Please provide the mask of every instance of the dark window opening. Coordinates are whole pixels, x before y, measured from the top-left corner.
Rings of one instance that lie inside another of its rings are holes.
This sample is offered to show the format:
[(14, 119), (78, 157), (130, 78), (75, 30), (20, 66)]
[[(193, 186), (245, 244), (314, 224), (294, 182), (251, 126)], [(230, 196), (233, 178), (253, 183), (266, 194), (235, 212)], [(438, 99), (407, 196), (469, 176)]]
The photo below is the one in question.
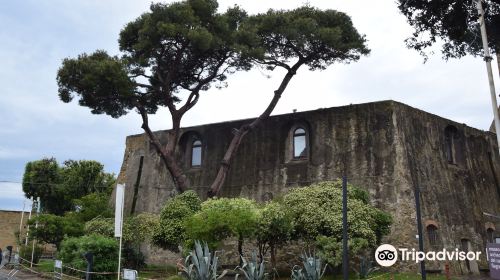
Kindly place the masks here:
[(494, 243), (495, 239), (494, 238), (494, 229), (490, 228), (489, 227), (486, 231), (487, 238), (487, 242), (490, 243)]
[(131, 210), (130, 215), (134, 214), (136, 206), (138, 193), (140, 185), (142, 172), (143, 166), (144, 156), (141, 156), (140, 159), (138, 171), (136, 181), (134, 185), (134, 192)]
[(446, 158), (449, 164), (456, 164), (457, 162), (457, 152), (458, 136), (457, 129), (453, 126), (447, 126), (445, 130), (445, 146)]
[(435, 247), (439, 245), (438, 235), (437, 228), (435, 225), (430, 225), (428, 226), (427, 227), (427, 231), (429, 242), (429, 244), (433, 247)]
[(191, 166), (193, 167), (197, 167), (201, 166), (202, 147), (202, 144), (200, 140), (194, 140), (192, 145), (191, 156)]
[(294, 159), (307, 158), (307, 144), (306, 133), (304, 129), (302, 128), (298, 128), (294, 131), (293, 136), (293, 155)]

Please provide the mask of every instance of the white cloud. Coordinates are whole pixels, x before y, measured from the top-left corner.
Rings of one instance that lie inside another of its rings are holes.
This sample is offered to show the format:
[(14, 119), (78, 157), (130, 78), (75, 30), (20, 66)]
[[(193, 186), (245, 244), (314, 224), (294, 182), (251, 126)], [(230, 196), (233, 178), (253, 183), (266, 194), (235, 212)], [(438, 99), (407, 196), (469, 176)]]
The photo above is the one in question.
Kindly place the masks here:
[(24, 158), (32, 154), (28, 149), (22, 149), (14, 147), (0, 147), (0, 159), (5, 160), (9, 159)]
[(5, 198), (24, 198), (24, 193), (22, 190), (22, 186), (20, 183), (4, 182), (0, 182), (0, 197)]

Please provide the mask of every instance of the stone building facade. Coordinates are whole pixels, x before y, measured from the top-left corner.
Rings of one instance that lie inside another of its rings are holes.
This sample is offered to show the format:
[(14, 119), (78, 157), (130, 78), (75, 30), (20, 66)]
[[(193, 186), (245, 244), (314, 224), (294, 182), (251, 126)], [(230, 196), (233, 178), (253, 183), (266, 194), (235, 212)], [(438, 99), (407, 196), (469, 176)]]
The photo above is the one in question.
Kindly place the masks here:
[[(482, 213), (500, 213), (500, 161), (495, 135), (411, 107), (394, 101), (382, 101), (273, 116), (268, 119), (257, 129), (246, 136), (235, 158), (222, 191), (222, 197), (246, 197), (264, 201), (280, 195), (295, 187), (308, 185), (314, 182), (339, 179), (345, 167), (349, 182), (365, 189), (370, 193), (373, 204), (391, 213), (394, 219), (390, 235), (384, 241), (399, 247), (418, 248), (414, 189), (419, 186), (425, 239), (425, 250), (440, 249), (467, 249), (484, 252), (480, 262), (452, 262), (452, 268), (458, 273), (476, 272), (488, 267), (484, 256), (485, 243), (500, 236), (500, 222)], [(172, 182), (157, 154), (145, 135), (127, 136), (125, 155), (118, 181), (126, 185), (125, 213), (159, 212), (167, 199), (175, 194)], [(221, 159), (232, 137), (232, 131), (250, 120), (241, 120), (183, 128), (176, 156), (182, 164), (192, 186), (203, 198), (215, 176)], [(443, 270), (444, 263), (435, 262), (427, 264), (428, 270)], [(164, 140), (165, 132), (160, 130), (157, 135)], [(416, 267), (407, 263), (404, 267)]]
[[(17, 243), (16, 234), (18, 234), (20, 229), (20, 225), (22, 212), (20, 211), (16, 211), (0, 210), (0, 248), (4, 251), (7, 246), (12, 246), (15, 248), (17, 247)], [(23, 221), (22, 230), (26, 225), (28, 212), (25, 212), (25, 215)]]

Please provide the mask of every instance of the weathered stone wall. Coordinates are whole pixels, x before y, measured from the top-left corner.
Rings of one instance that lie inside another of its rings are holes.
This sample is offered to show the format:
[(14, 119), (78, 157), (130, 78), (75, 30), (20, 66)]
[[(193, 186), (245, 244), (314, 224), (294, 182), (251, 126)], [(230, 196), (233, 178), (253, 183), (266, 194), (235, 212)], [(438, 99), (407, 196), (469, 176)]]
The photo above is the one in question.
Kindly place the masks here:
[[(485, 223), (490, 222), (500, 230), (500, 224), (484, 217), (483, 212), (500, 213), (499, 187), (500, 165), (494, 134), (474, 129), (393, 101), (384, 101), (275, 116), (264, 121), (263, 125), (246, 136), (234, 160), (222, 192), (222, 196), (235, 197), (242, 196), (264, 201), (280, 195), (294, 187), (307, 185), (314, 182), (338, 179), (345, 166), (350, 183), (369, 190), (373, 204), (391, 213), (395, 219), (390, 234), (385, 241), (396, 246), (417, 248), (414, 188), (421, 187), (422, 217), (424, 221), (435, 221), (438, 227), (438, 241), (447, 248), (460, 248), (462, 238), (470, 241), (472, 250), (484, 250), (486, 235)], [(125, 156), (118, 182), (126, 184), (126, 213), (149, 212), (158, 213), (166, 200), (175, 194), (171, 180), (158, 156), (144, 134), (127, 137)], [(232, 130), (249, 121), (243, 120), (183, 128), (177, 156), (182, 163), (191, 185), (203, 197), (217, 172), (218, 165), (232, 137)], [(292, 160), (292, 132), (297, 125), (306, 128), (310, 148), (307, 160)], [(190, 145), (194, 136), (200, 138), (203, 144), (202, 167), (189, 168)], [(456, 163), (447, 163), (445, 130), (450, 124), (456, 128), (457, 134), (454, 144)], [(465, 264), (455, 264), (455, 271), (465, 270)], [(433, 268), (442, 268), (443, 264), (428, 264)], [(165, 131), (159, 131), (159, 137), (165, 140)], [(485, 267), (484, 261), (478, 266)]]
[[(462, 248), (462, 239), (470, 240), (470, 250), (484, 252), (480, 264), (470, 263), (470, 270), (476, 271), (476, 267), (487, 268), (485, 256), (486, 236), (486, 225), (499, 226), (497, 220), (485, 216), (482, 212), (493, 213), (499, 213), (500, 207), (500, 188), (498, 184), (498, 179), (500, 175), (500, 160), (494, 134), (474, 129), (422, 111), (412, 110), (411, 114), (402, 105), (397, 112), (399, 122), (398, 129), (404, 137), (408, 169), (412, 184), (420, 186), (422, 203), (422, 217), (424, 221), (432, 221), (436, 223), (438, 228), (438, 240), (440, 244), (436, 247), (449, 249)], [(445, 135), (444, 131), (448, 125), (456, 126), (458, 134), (457, 163), (448, 163), (446, 158)], [(455, 270), (466, 272), (467, 263), (463, 262), (459, 264), (455, 263)], [(439, 264), (429, 264), (430, 267), (435, 267)], [(432, 249), (426, 246), (427, 251)], [(500, 235), (496, 231), (495, 236)]]
[[(12, 246), (16, 249), (16, 238), (15, 234), (19, 229), (20, 224), (21, 220), (21, 216), (22, 212), (18, 211), (10, 211), (0, 210), (0, 247), (3, 251), (7, 246)], [(27, 213), (25, 213), (25, 218), (22, 224), (26, 225)]]

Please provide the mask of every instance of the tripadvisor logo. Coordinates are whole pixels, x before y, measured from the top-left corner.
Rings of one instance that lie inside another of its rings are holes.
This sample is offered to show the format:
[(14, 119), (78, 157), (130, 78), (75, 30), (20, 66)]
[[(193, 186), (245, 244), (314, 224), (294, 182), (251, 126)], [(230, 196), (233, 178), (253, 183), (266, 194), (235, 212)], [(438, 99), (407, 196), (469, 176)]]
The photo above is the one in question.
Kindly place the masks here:
[(388, 267), (394, 265), (398, 259), (398, 255), (400, 255), (400, 261), (413, 261), (416, 263), (426, 260), (435, 261), (433, 260), (445, 261), (443, 260), (456, 261), (463, 261), (465, 260), (474, 261), (472, 260), (479, 261), (480, 251), (475, 252), (469, 251), (470, 252), (460, 251), (457, 249), (450, 251), (445, 249), (438, 251), (429, 251), (427, 252), (417, 251), (413, 248), (414, 249), (401, 248), (397, 249), (393, 246), (389, 244), (384, 244), (379, 246), (375, 252), (375, 259), (377, 263), (381, 266)]
[(398, 254), (396, 248), (393, 246), (389, 244), (383, 244), (378, 247), (375, 253), (375, 258), (377, 262), (380, 266), (388, 267), (394, 265), (398, 258)]

